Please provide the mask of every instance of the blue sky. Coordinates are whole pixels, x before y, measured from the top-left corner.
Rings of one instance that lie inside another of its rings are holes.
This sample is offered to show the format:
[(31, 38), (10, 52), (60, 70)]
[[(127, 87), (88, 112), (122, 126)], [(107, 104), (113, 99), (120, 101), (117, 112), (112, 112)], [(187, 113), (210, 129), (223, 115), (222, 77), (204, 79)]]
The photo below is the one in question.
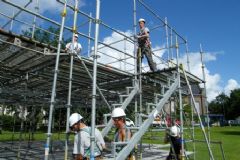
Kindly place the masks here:
[[(163, 18), (167, 17), (170, 25), (177, 30), (178, 33), (188, 39), (189, 46), (189, 50), (195, 54), (199, 51), (199, 44), (201, 43), (205, 52), (215, 57), (214, 58), (206, 61), (207, 77), (207, 81), (209, 81), (209, 92), (213, 92), (209, 97), (214, 97), (220, 92), (224, 92), (229, 95), (229, 90), (239, 87), (240, 81), (240, 75), (239, 71), (240, 65), (239, 61), (240, 57), (240, 23), (239, 19), (240, 15), (240, 1), (234, 0), (203, 0), (199, 1), (187, 0), (145, 0), (144, 2), (148, 4), (154, 11)], [(120, 30), (125, 31), (132, 28), (133, 22), (133, 9), (132, 11), (133, 4), (131, 0), (123, 0), (119, 1), (107, 0), (101, 0), (101, 19), (108, 24)], [(137, 6), (137, 18), (143, 17), (147, 20), (149, 28), (155, 26), (160, 23), (138, 3)], [(153, 44), (164, 43), (164, 34), (159, 32), (151, 33), (151, 36)], [(86, 5), (81, 8), (87, 12), (88, 12), (95, 7), (94, 1), (88, 3), (88, 1), (84, 1)], [(106, 30), (102, 30), (101, 35), (102, 39), (110, 33), (104, 32)]]
[[(182, 36), (186, 37), (189, 43), (189, 48), (190, 52), (195, 52), (199, 51), (199, 44), (201, 43), (204, 51), (210, 53), (216, 57), (216, 60), (209, 61), (205, 64), (208, 70), (210, 75), (219, 74), (220, 79), (217, 85), (222, 88), (220, 91), (226, 91), (227, 87), (231, 87), (229, 80), (232, 79), (236, 81), (239, 88), (240, 76), (239, 70), (240, 66), (240, 23), (239, 16), (240, 18), (240, 1), (236, 0), (203, 0), (199, 1), (187, 0), (145, 0), (150, 7), (163, 18), (167, 17), (170, 25), (174, 27)], [(116, 28), (123, 30), (129, 29), (132, 25), (132, 0), (126, 0), (116, 1), (108, 0), (102, 0), (101, 7), (102, 10), (101, 15), (102, 19), (107, 23), (112, 25)], [(147, 20), (156, 24), (157, 22), (154, 17), (138, 4), (137, 7), (137, 14), (138, 18), (143, 17)], [(158, 41), (156, 38), (154, 41)], [(147, 24), (153, 26), (155, 25)], [(164, 38), (160, 36), (159, 38)]]
[[(194, 69), (193, 74), (200, 75), (201, 70), (197, 69), (196, 65), (199, 65), (199, 56), (197, 52), (199, 52), (199, 44), (201, 43), (206, 54), (206, 68), (209, 93), (212, 93), (211, 98), (222, 92), (229, 93), (229, 90), (240, 87), (240, 76), (239, 71), (240, 65), (239, 61), (240, 57), (239, 50), (240, 52), (240, 1), (236, 0), (203, 0), (199, 1), (189, 0), (144, 0), (155, 12), (163, 18), (167, 17), (169, 23), (177, 32), (188, 40), (191, 56), (194, 62), (191, 62)], [(133, 25), (133, 0), (101, 0), (101, 12), (100, 16), (103, 21), (113, 27), (123, 32), (132, 33)], [(41, 14), (56, 20), (60, 21), (59, 13), (63, 7), (54, 0), (41, 0), (40, 7)], [(137, 18), (144, 17), (147, 21), (148, 28), (151, 28), (161, 23), (138, 3), (137, 4)], [(151, 33), (151, 39), (154, 47), (158, 47), (165, 44), (165, 37), (163, 29), (158, 29)], [(82, 11), (95, 14), (95, 0), (81, 0), (80, 3)], [(110, 30), (100, 27), (100, 40), (106, 41), (107, 38), (111, 40), (115, 38)], [(70, 11), (67, 18), (66, 23), (69, 27), (72, 25), (72, 12)], [(32, 21), (32, 16), (26, 16), (24, 13), (18, 17), (21, 19)], [(87, 34), (88, 26), (86, 25), (77, 29), (80, 31)], [(80, 40), (86, 53), (87, 40), (82, 38)], [(82, 16), (79, 16), (78, 25), (88, 20)], [(0, 2), (1, 11), (9, 12), (11, 10), (4, 8)], [(37, 25), (48, 26), (46, 23), (39, 20)], [(23, 5), (28, 1), (26, 0), (20, 2), (17, 0), (12, 0)], [(183, 55), (185, 50), (181, 49), (179, 53)], [(70, 4), (75, 0), (69, 0)], [(94, 32), (94, 27), (92, 30), (92, 37)], [(33, 5), (29, 7), (33, 10)], [(0, 22), (3, 22), (2, 18), (0, 18)], [(69, 32), (65, 34), (71, 35)]]
[[(190, 50), (194, 51), (199, 49), (199, 43), (202, 43), (204, 50), (208, 52), (220, 52), (217, 56), (217, 60), (213, 62), (206, 64), (211, 72), (215, 73), (219, 73), (222, 75), (223, 85), (231, 78), (235, 78), (239, 83), (240, 79), (239, 71), (240, 65), (239, 61), (240, 57), (239, 53), (240, 49), (240, 23), (239, 19), (240, 13), (240, 1), (234, 0), (225, 1), (223, 0), (216, 0), (208, 1), (210, 0), (193, 1), (189, 0), (181, 1), (176, 1), (162, 0), (162, 5), (159, 6), (159, 11), (162, 11), (163, 15), (168, 17), (172, 25), (175, 26), (180, 33), (188, 38)], [(171, 6), (171, 11), (166, 8), (160, 6)]]
[[(217, 60), (206, 64), (209, 69), (212, 73), (218, 73), (223, 76), (221, 84), (224, 85), (227, 83), (228, 79), (233, 78), (240, 82), (240, 75), (239, 71), (240, 65), (240, 25), (240, 1), (234, 0), (211, 0), (213, 1), (205, 0), (198, 1), (188, 0), (181, 1), (177, 0), (144, 0), (150, 6), (162, 17), (168, 17), (169, 24), (172, 26), (182, 35), (188, 39), (189, 45), (189, 50), (194, 52), (199, 50), (199, 44), (202, 43), (204, 51), (217, 53)], [(131, 27), (132, 19), (132, 12), (130, 6), (132, 6), (132, 1), (128, 0), (119, 2), (108, 0), (102, 0), (102, 9), (106, 8), (107, 11), (103, 10), (101, 16), (107, 22), (112, 22), (115, 27), (122, 29)], [(150, 20), (145, 16), (144, 11), (138, 10), (138, 17), (143, 17), (148, 20)], [(124, 23), (119, 23), (115, 19), (120, 19)], [(120, 13), (114, 13), (114, 17), (108, 13), (117, 12)], [(131, 3), (126, 6), (127, 2)], [(126, 18), (128, 20), (122, 20)]]

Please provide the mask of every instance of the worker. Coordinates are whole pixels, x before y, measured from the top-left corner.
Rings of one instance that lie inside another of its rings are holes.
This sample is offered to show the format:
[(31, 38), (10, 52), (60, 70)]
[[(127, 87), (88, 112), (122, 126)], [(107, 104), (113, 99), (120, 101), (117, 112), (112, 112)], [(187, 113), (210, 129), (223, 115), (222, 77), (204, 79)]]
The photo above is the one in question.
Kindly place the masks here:
[[(74, 133), (75, 131), (74, 144), (73, 151), (74, 159), (77, 160), (89, 160), (90, 158), (90, 140), (91, 128), (85, 125), (83, 118), (80, 114), (76, 113), (73, 113), (69, 118), (69, 124), (70, 128)], [(95, 129), (95, 141), (94, 154), (95, 160), (101, 160), (102, 158), (102, 152), (104, 148), (105, 150), (105, 143), (100, 131), (97, 129)]]
[(170, 147), (170, 151), (168, 157), (167, 156), (166, 160), (180, 160), (181, 158), (181, 142), (180, 131), (179, 127), (178, 127), (175, 125), (166, 130), (165, 143), (170, 142), (171, 146)]
[[(131, 136), (132, 136), (131, 132), (126, 126), (126, 115), (123, 109), (119, 107), (117, 108), (115, 108), (112, 112), (111, 117), (116, 128), (117, 128), (114, 137), (114, 141), (117, 142), (125, 142), (129, 140), (130, 140)], [(133, 160), (135, 159), (133, 153), (131, 152), (127, 159), (128, 160)], [(116, 148), (116, 152), (122, 151), (121, 150), (124, 146), (121, 145), (120, 147), (119, 144)]]
[(78, 43), (78, 34), (74, 34), (73, 41), (66, 44), (66, 46), (65, 51), (71, 55), (79, 55), (82, 49), (82, 47), (80, 43)]
[(151, 32), (149, 30), (146, 26), (145, 28), (145, 23), (146, 23), (145, 19), (141, 18), (140, 17), (139, 22), (140, 32), (138, 33), (137, 38), (138, 42), (137, 59), (137, 68), (138, 74), (140, 70), (140, 66), (142, 62), (143, 56), (145, 55), (147, 59), (148, 63), (149, 66), (151, 71), (153, 72), (157, 71), (156, 64), (153, 60), (152, 55), (153, 53), (151, 49), (151, 45), (149, 33)]

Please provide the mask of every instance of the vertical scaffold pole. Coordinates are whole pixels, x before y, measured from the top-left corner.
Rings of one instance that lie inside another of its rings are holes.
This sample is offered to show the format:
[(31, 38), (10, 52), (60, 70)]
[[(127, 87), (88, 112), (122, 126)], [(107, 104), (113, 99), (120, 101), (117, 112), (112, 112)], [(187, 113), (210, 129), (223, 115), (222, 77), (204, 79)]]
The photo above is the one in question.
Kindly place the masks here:
[(97, 56), (98, 49), (98, 45), (99, 31), (99, 27), (100, 19), (99, 21), (100, 13), (100, 0), (96, 0), (96, 15), (95, 30), (95, 34), (94, 49), (93, 62), (94, 60), (93, 69), (93, 77), (92, 100), (92, 109), (91, 126), (91, 135), (90, 139), (91, 144), (90, 151), (90, 159), (93, 160), (94, 160), (94, 155), (95, 137), (95, 122), (96, 104), (96, 92), (97, 68), (97, 62), (98, 54)]
[[(33, 21), (32, 35), (32, 40), (34, 38), (36, 25), (36, 18), (37, 18), (35, 14)], [(39, 13), (39, 0), (36, 0), (36, 4), (35, 9), (36, 13)]]
[[(92, 19), (90, 18), (89, 21), (89, 25), (88, 36), (91, 37), (92, 23)], [(89, 37), (88, 42), (88, 57), (90, 57), (91, 51), (91, 40)], [(90, 11), (90, 16), (91, 18), (92, 17), (92, 13)]]
[[(138, 75), (137, 71), (138, 73), (137, 69), (137, 65), (138, 61), (137, 56), (138, 52), (137, 54), (137, 45), (136, 38), (134, 38), (134, 59), (135, 57), (134, 62), (134, 81), (133, 85), (135, 86), (138, 85), (137, 82), (137, 73)], [(133, 0), (133, 26), (134, 36), (138, 35), (137, 34), (137, 20), (136, 5), (136, 0)], [(135, 96), (135, 123), (138, 127), (139, 124), (138, 123), (138, 106), (137, 97)], [(138, 154), (136, 153), (135, 155), (138, 160)]]
[[(195, 132), (194, 123), (195, 125), (194, 116), (194, 105), (193, 107), (194, 103), (193, 105), (193, 100), (192, 100), (190, 91), (188, 89), (188, 95), (189, 101), (191, 108), (191, 126), (192, 130), (191, 135), (192, 133), (193, 148), (193, 160), (197, 159), (196, 158), (196, 151), (195, 136)], [(188, 70), (190, 70), (190, 69), (188, 66)]]
[(127, 38), (124, 38), (124, 54), (125, 52), (124, 57), (124, 71), (126, 71), (126, 63), (127, 61), (126, 56), (127, 48), (126, 47), (127, 43), (126, 45), (127, 41)]
[[(65, 148), (65, 152), (64, 159), (67, 160), (68, 158), (68, 140), (69, 136), (68, 138), (69, 132), (69, 119), (70, 115), (71, 99), (72, 85), (72, 81), (73, 65), (73, 54), (70, 54), (70, 63), (69, 80), (69, 87), (68, 91), (67, 108), (67, 114), (66, 127), (66, 131)], [(74, 14), (73, 25), (73, 30), (72, 41), (71, 52), (75, 52), (73, 51), (74, 47), (74, 37), (76, 32), (77, 34), (76, 26), (77, 22), (78, 6), (78, 0), (75, 0)]]
[(64, 7), (62, 14), (62, 20), (60, 30), (60, 34), (58, 44), (56, 60), (55, 65), (54, 76), (52, 89), (51, 98), (50, 107), (49, 116), (48, 125), (47, 138), (45, 146), (45, 154), (44, 159), (47, 160), (48, 160), (49, 156), (49, 148), (51, 137), (52, 120), (52, 116), (54, 108), (55, 99), (56, 95), (56, 88), (58, 72), (59, 64), (60, 55), (62, 40), (64, 27), (66, 14), (67, 10), (67, 1), (65, 0)]
[(28, 73), (26, 73), (25, 82), (25, 93), (24, 100), (25, 104), (24, 105), (20, 105), (21, 109), (20, 115), (22, 116), (20, 117), (21, 119), (20, 131), (19, 138), (19, 142), (17, 154), (17, 160), (21, 159), (21, 146), (23, 139), (24, 123), (25, 119), (26, 121), (25, 117), (26, 107), (25, 105), (27, 105), (26, 102), (27, 104), (27, 99), (28, 85), (27, 87), (28, 81)]
[(187, 61), (188, 72), (190, 72), (190, 66), (189, 53), (188, 44), (187, 39), (185, 45), (186, 49)]
[[(191, 122), (192, 132), (193, 148), (193, 159), (195, 160), (196, 156), (195, 149), (196, 151), (195, 139), (195, 135), (194, 120), (194, 113), (193, 104), (190, 93), (189, 94), (189, 100), (191, 108)], [(189, 53), (188, 43), (186, 39), (185, 45), (186, 49), (187, 60), (187, 64), (188, 72), (191, 72), (190, 66)]]
[[(139, 62), (138, 60), (139, 66), (139, 115), (142, 115), (142, 110), (143, 112), (142, 105), (142, 68), (141, 57), (142, 51), (141, 49), (137, 50), (139, 51), (138, 55), (139, 54), (138, 58), (139, 56)], [(140, 160), (142, 160), (142, 138), (140, 141)], [(142, 118), (141, 116), (137, 116), (139, 117), (138, 122), (139, 120), (139, 126), (143, 125), (142, 124)]]
[(170, 63), (170, 58), (169, 45), (169, 40), (168, 33), (169, 35), (168, 30), (168, 24), (167, 17), (165, 17), (165, 25), (164, 23), (165, 27), (166, 39), (166, 46), (168, 57), (168, 61), (167, 59), (168, 63), (168, 68), (170, 64), (169, 61)]
[[(134, 58), (135, 56), (134, 63), (134, 84), (132, 85), (138, 85), (136, 84), (137, 82), (137, 62), (138, 64), (137, 55), (137, 48), (136, 39), (134, 39)], [(136, 14), (136, 0), (133, 0), (133, 25), (134, 35), (137, 35), (137, 24), (136, 19), (137, 21)], [(135, 124), (139, 125), (138, 124), (138, 120), (137, 111), (138, 113), (137, 104), (137, 100), (135, 96)]]
[[(193, 160), (197, 159), (196, 158), (196, 154), (195, 150), (196, 152), (195, 136), (195, 132), (194, 123), (195, 125), (194, 116), (194, 105), (193, 107), (194, 103), (193, 105), (193, 100), (192, 100), (190, 91), (188, 89), (188, 97), (191, 109), (191, 126), (192, 130), (191, 135), (192, 133), (191, 137), (193, 142)], [(191, 87), (191, 86), (189, 83), (190, 87)], [(188, 69), (190, 69), (189, 67)]]
[(193, 102), (190, 94), (189, 98), (190, 98), (191, 112), (191, 123), (192, 127), (191, 125), (192, 129), (192, 133), (193, 147), (193, 160), (197, 159), (196, 158), (196, 150), (195, 137), (195, 133), (194, 122), (195, 124), (194, 119), (194, 113)]
[(183, 154), (185, 153), (184, 146), (184, 141), (183, 126), (183, 112), (182, 97), (181, 82), (180, 72), (179, 61), (179, 49), (178, 38), (176, 34), (176, 56), (177, 66), (178, 86), (179, 100), (180, 116), (180, 124), (181, 122), (180, 128), (181, 144), (181, 159), (184, 160), (185, 155)]
[(10, 27), (10, 31), (12, 31), (13, 26), (14, 18), (15, 13), (13, 9), (13, 15), (11, 19)]
[[(137, 22), (136, 7), (136, 0), (133, 0), (133, 8), (134, 6), (133, 11), (133, 22), (134, 36), (138, 35), (137, 34)], [(137, 62), (138, 64), (137, 60), (138, 62), (137, 57), (137, 43), (135, 38), (134, 41), (134, 58), (135, 56), (134, 64), (135, 68), (134, 69), (135, 78), (135, 82), (136, 84), (137, 76)]]
[(173, 29), (171, 27), (170, 32), (170, 48), (171, 56), (171, 60), (173, 60), (173, 56), (174, 58), (173, 53)]
[(209, 119), (210, 121), (209, 117), (209, 113), (207, 99), (206, 83), (205, 68), (203, 60), (203, 53), (202, 46), (200, 43), (200, 53), (201, 57), (202, 69), (204, 88), (204, 93), (203, 97), (204, 95), (204, 100), (206, 109), (207, 121), (207, 129), (209, 144), (210, 146), (210, 130)]

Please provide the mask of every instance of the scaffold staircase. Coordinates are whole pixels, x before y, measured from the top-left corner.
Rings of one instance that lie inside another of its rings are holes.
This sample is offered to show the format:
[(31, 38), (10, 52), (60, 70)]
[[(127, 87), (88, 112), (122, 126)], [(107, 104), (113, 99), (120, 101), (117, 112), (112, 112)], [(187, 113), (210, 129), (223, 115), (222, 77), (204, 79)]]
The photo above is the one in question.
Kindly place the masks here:
[[(117, 156), (113, 158), (117, 160), (127, 159), (126, 158), (138, 143), (141, 139), (144, 134), (148, 131), (148, 129), (151, 125), (155, 118), (162, 110), (164, 106), (173, 93), (174, 93), (178, 86), (178, 79), (176, 79), (171, 82), (170, 81), (169, 87), (167, 87), (166, 86), (167, 90), (164, 94), (154, 94), (154, 103), (147, 103), (147, 106), (149, 106), (147, 109), (148, 111), (153, 110), (147, 115), (147, 119), (138, 127), (137, 126), (137, 130), (130, 140), (127, 142), (123, 142), (124, 144), (117, 142), (119, 143), (114, 143), (114, 145), (126, 145), (119, 153), (115, 154), (113, 154)], [(146, 118), (146, 114), (145, 116), (141, 115)], [(110, 130), (109, 128), (108, 132)], [(104, 137), (106, 134), (104, 135), (103, 133)]]

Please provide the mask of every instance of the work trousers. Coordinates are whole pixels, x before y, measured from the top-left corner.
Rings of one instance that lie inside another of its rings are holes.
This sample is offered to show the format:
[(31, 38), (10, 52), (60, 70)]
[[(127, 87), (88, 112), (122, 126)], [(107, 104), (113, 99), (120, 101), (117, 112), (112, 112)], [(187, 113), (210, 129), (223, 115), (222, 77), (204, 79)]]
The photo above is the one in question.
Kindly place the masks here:
[(153, 54), (151, 50), (151, 47), (149, 46), (143, 45), (145, 46), (140, 46), (137, 51), (137, 72), (140, 73), (139, 70), (140, 72), (140, 66), (142, 62), (143, 57), (144, 59), (144, 55), (146, 56), (148, 63), (149, 66), (151, 71), (153, 72), (157, 70), (156, 68), (156, 64), (153, 60), (152, 55)]

